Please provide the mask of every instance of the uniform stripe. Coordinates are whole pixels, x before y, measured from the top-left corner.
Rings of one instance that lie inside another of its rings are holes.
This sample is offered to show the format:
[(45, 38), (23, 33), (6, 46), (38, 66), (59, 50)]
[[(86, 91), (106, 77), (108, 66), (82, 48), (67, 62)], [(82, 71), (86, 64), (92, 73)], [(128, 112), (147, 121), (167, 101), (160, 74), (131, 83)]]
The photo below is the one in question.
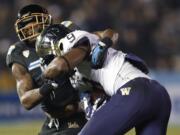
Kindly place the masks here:
[(33, 62), (31, 62), (29, 66), (32, 66), (37, 64), (40, 63), (40, 59), (37, 60)]
[(35, 61), (30, 63), (30, 65), (28, 67), (29, 70), (32, 70), (41, 66), (41, 65), (40, 61), (41, 63), (40, 59), (39, 59)]

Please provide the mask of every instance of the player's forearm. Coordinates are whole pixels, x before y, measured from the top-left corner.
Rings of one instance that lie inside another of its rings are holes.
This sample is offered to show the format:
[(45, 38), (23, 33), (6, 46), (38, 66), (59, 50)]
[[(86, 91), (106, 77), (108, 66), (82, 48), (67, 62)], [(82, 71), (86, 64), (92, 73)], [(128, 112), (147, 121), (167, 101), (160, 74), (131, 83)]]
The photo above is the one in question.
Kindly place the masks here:
[(19, 97), (21, 103), (25, 109), (29, 110), (31, 109), (41, 101), (42, 97), (40, 94), (39, 90), (38, 88), (34, 89), (33, 90), (33, 85), (31, 79), (26, 76), (25, 78), (27, 79), (25, 79), (17, 80), (17, 90)]
[(48, 65), (43, 74), (44, 76), (44, 77), (52, 79), (56, 77), (56, 76), (63, 75), (66, 73), (67, 73), (76, 66), (83, 61), (86, 56), (88, 52), (88, 47), (83, 48), (83, 47), (79, 48), (74, 48), (71, 50), (66, 54), (62, 57), (57, 57)]
[(21, 65), (17, 63), (14, 63), (12, 66), (12, 73), (16, 81), (17, 88), (17, 92), (21, 103), (25, 108), (29, 110), (39, 103), (41, 101), (42, 97), (40, 94), (38, 89), (34, 89), (33, 79), (32, 78), (29, 72), (27, 72), (26, 68)]
[(21, 103), (24, 107), (25, 108), (28, 110), (32, 109), (33, 108), (42, 101), (43, 97), (40, 93), (39, 90), (39, 88), (35, 89), (33, 89), (28, 91), (23, 94), (20, 98)]
[(60, 57), (56, 57), (47, 67), (44, 71), (43, 74), (44, 77), (50, 79), (52, 79), (59, 75), (63, 75), (64, 73), (68, 72), (68, 67), (65, 61)]

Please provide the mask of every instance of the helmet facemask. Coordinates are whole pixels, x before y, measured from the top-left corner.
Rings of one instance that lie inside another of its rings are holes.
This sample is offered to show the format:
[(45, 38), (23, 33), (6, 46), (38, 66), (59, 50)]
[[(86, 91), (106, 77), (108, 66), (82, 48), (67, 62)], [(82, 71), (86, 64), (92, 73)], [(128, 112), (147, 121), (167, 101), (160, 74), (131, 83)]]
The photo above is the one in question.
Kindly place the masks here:
[(61, 56), (61, 51), (58, 45), (58, 42), (54, 40), (51, 38), (42, 37), (41, 34), (37, 37), (36, 44), (36, 50), (37, 54), (41, 57), (45, 57), (47, 55)]
[(51, 20), (52, 20), (50, 15), (49, 14), (39, 13), (33, 13), (30, 15), (25, 15), (19, 19), (18, 18), (16, 22), (15, 23), (15, 29), (17, 33), (19, 38), (21, 41), (30, 40), (36, 39), (36, 38), (42, 31), (44, 29), (51, 24)]
[(62, 49), (63, 51), (62, 45), (62, 41), (63, 43), (64, 38), (67, 34), (71, 32), (71, 30), (70, 30), (64, 26), (60, 24), (54, 24), (48, 27), (44, 30), (43, 31), (37, 38), (36, 41), (36, 50), (37, 54), (41, 57), (43, 57), (47, 55), (51, 55), (60, 56), (62, 55)]

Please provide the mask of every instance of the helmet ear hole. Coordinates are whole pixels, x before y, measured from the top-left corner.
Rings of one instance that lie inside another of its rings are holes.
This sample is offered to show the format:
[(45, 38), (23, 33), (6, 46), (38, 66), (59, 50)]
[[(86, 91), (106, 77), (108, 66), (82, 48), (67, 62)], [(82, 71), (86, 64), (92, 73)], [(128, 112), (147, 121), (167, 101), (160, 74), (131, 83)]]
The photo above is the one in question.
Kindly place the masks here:
[(61, 51), (62, 49), (63, 51), (63, 43), (60, 43), (59, 47)]

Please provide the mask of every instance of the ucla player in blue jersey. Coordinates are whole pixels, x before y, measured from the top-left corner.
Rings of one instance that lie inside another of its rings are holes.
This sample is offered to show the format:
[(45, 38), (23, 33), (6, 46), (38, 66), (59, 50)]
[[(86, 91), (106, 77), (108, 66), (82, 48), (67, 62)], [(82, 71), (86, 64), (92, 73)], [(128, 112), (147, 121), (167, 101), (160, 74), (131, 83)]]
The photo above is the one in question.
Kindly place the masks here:
[[(148, 69), (145, 63), (139, 58), (131, 54), (126, 54), (121, 51), (117, 51), (111, 47), (114, 43), (111, 38), (101, 38), (93, 34), (83, 31), (77, 30), (70, 33), (69, 34), (65, 31), (63, 26), (50, 26), (38, 37), (36, 44), (37, 50), (41, 55), (46, 47), (50, 48), (52, 54), (56, 56), (43, 72), (45, 78), (53, 78), (58, 75), (62, 75), (68, 72), (75, 67), (79, 69), (80, 73), (85, 74), (91, 80), (101, 85), (106, 93), (111, 98), (96, 111), (90, 120), (86, 124), (79, 134), (80, 135), (122, 135), (129, 131), (130, 129), (135, 128), (137, 135), (165, 135), (170, 115), (171, 107), (171, 102), (168, 94), (165, 88), (159, 83), (148, 76)], [(83, 63), (91, 60), (91, 67), (89, 73), (87, 74), (80, 69)], [(55, 27), (56, 29), (54, 36), (49, 37), (50, 31), (52, 32)], [(64, 31), (63, 35), (58, 31)], [(56, 74), (52, 72), (56, 70)]]
[[(11, 45), (7, 54), (7, 65), (11, 68), (13, 76), (15, 77), (17, 86), (17, 92), (21, 103), (23, 107), (29, 110), (35, 107), (36, 105), (41, 104), (41, 107), (47, 117), (41, 130), (40, 135), (76, 135), (80, 130), (86, 121), (84, 113), (77, 111), (79, 99), (77, 91), (73, 88), (69, 80), (69, 77), (64, 76), (62, 81), (60, 86), (52, 80), (44, 80), (41, 78), (42, 70), (40, 66), (40, 61), (38, 56), (35, 50), (35, 44), (36, 38), (40, 33), (43, 29), (52, 24), (52, 20), (51, 16), (46, 9), (38, 5), (31, 4), (22, 8), (18, 13), (17, 19), (15, 23), (15, 29), (20, 41), (16, 42), (15, 44)], [(70, 32), (70, 29), (74, 29), (76, 27), (70, 21), (62, 22), (67, 28)], [(59, 79), (59, 77), (55, 77)]]

